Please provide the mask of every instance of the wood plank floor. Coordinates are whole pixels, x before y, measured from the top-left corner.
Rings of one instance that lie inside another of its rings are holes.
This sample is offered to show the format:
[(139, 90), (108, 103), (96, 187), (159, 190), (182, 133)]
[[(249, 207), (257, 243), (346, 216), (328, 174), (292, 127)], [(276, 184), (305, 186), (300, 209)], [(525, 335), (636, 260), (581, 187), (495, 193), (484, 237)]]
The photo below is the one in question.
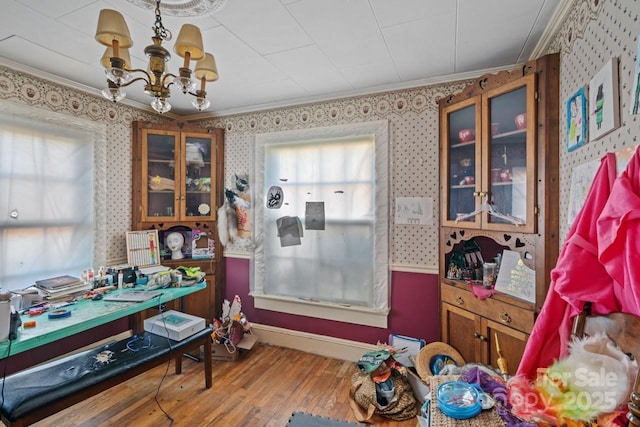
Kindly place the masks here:
[[(357, 369), (354, 363), (320, 356), (295, 350), (260, 344), (256, 344), (252, 350), (245, 353), (235, 362), (213, 361), (213, 388), (205, 390), (202, 365), (185, 358), (183, 362), (183, 375), (175, 376), (173, 363), (158, 367), (35, 424), (39, 427), (52, 426), (134, 426), (172, 427), (187, 426), (252, 427), (256, 426), (285, 427), (292, 412), (300, 411), (356, 423), (348, 398), (351, 376)], [(391, 427), (416, 427), (416, 419), (399, 422), (378, 418), (368, 425)], [(157, 400), (165, 412), (173, 419), (173, 423), (162, 411), (155, 400), (156, 392), (161, 383)]]

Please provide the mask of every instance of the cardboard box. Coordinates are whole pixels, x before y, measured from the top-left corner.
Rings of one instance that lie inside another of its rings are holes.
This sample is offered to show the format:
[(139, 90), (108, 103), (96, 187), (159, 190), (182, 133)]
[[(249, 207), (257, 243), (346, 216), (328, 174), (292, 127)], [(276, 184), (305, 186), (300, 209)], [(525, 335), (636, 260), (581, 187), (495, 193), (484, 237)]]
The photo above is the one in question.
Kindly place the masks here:
[(170, 310), (144, 320), (144, 327), (145, 331), (169, 338), (176, 341), (180, 341), (200, 331), (205, 328), (205, 320), (201, 318), (173, 310)]
[(407, 379), (412, 389), (414, 395), (417, 401), (422, 405), (425, 401), (430, 392), (429, 386), (411, 369), (407, 369)]
[(245, 334), (242, 339), (238, 344), (235, 351), (230, 352), (224, 344), (212, 344), (212, 360), (229, 361), (234, 361), (238, 360), (243, 353), (251, 349), (257, 341), (257, 337), (252, 334)]
[(192, 259), (209, 259), (215, 257), (215, 243), (213, 239), (209, 237), (207, 233), (200, 230), (192, 230)]

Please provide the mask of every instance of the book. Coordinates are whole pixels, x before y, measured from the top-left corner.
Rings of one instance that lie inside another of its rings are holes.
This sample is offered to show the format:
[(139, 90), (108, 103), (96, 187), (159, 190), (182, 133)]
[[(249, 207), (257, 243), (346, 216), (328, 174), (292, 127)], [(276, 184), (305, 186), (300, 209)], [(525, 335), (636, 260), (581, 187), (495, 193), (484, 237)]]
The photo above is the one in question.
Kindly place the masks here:
[(43, 289), (52, 289), (68, 287), (74, 285), (82, 284), (83, 283), (81, 279), (73, 276), (68, 275), (61, 276), (35, 281), (36, 287)]
[(47, 295), (43, 296), (44, 300), (52, 303), (57, 302), (67, 301), (71, 301), (78, 297), (81, 297), (87, 294), (91, 290), (91, 286), (87, 289), (78, 290), (57, 294)]
[(48, 296), (68, 294), (73, 292), (84, 291), (88, 291), (92, 289), (92, 285), (88, 283), (80, 282), (80, 283), (73, 285), (57, 288), (48, 289), (44, 288), (38, 288), (41, 294)]

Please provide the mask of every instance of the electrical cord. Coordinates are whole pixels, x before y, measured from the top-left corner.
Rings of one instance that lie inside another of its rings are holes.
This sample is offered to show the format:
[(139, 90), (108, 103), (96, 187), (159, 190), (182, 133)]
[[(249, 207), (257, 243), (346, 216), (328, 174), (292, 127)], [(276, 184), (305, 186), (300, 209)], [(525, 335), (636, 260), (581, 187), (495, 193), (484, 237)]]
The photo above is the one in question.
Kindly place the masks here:
[(128, 341), (126, 345), (127, 350), (134, 352), (138, 352), (138, 351), (143, 349), (147, 349), (151, 347), (151, 339), (150, 335), (147, 335), (146, 340), (146, 345), (142, 345), (137, 347), (135, 347), (132, 345), (140, 341), (144, 341), (145, 339), (144, 335), (140, 336), (134, 335), (131, 340)]
[(5, 362), (2, 375), (2, 386), (0, 391), (1, 403), (2, 404), (4, 404), (4, 393), (6, 376), (8, 363), (9, 361), (9, 357), (11, 353), (12, 340), (9, 340), (9, 343), (6, 357), (5, 358)]
[[(170, 367), (171, 358), (168, 359), (166, 366), (165, 371), (159, 383), (155, 394), (154, 399), (158, 407), (161, 411), (170, 421), (169, 427), (173, 426), (174, 420), (164, 409), (160, 403), (158, 399), (159, 392), (162, 385), (168, 373), (169, 365)], [(170, 353), (171, 353), (173, 349), (169, 337), (169, 332), (164, 316), (161, 316), (165, 329), (167, 341), (169, 345)], [(158, 310), (159, 314), (163, 314), (162, 307), (162, 303), (158, 300)], [(155, 297), (160, 298), (161, 294)]]

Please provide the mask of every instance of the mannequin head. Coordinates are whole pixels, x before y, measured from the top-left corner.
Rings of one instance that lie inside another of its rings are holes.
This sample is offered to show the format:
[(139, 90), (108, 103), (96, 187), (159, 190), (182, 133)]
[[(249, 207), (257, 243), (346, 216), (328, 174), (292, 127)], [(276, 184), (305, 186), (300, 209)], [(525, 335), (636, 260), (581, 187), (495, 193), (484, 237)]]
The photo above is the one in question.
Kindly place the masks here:
[(167, 235), (166, 240), (167, 247), (171, 252), (171, 258), (172, 260), (176, 259), (180, 259), (184, 258), (184, 254), (182, 252), (182, 248), (184, 244), (184, 237), (181, 233), (177, 232), (172, 232)]

